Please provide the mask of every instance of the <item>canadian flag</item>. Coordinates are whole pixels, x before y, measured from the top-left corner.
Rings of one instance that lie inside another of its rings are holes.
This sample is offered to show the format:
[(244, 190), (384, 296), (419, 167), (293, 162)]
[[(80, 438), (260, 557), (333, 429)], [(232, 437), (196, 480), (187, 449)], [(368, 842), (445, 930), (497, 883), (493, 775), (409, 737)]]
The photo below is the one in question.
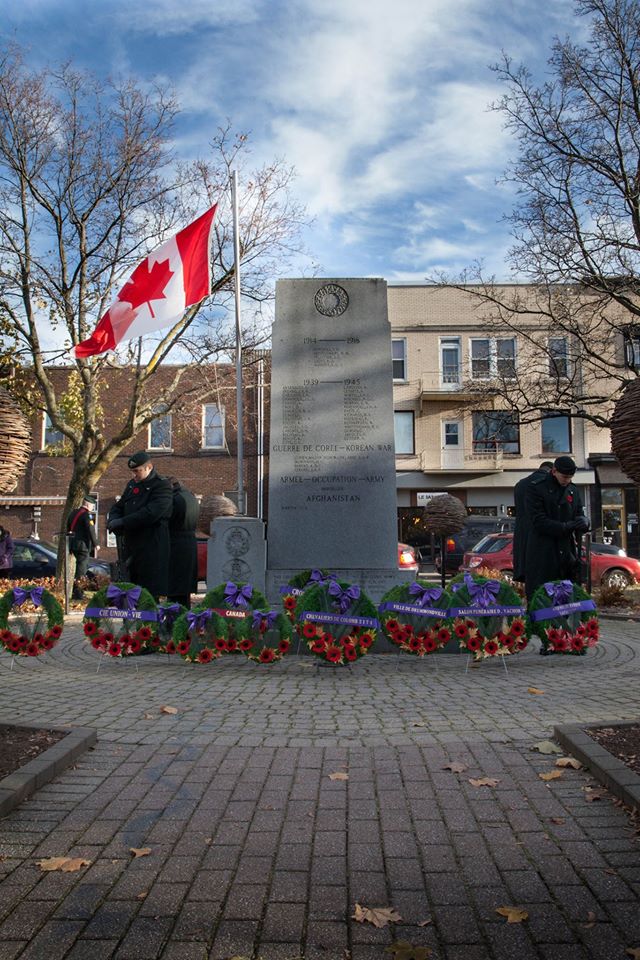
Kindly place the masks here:
[(155, 250), (137, 266), (106, 312), (99, 321), (90, 338), (76, 345), (73, 352), (77, 358), (87, 357), (113, 350), (119, 343), (169, 326), (183, 315), (186, 308), (199, 302), (211, 293), (210, 243), (214, 216), (218, 205), (214, 206)]

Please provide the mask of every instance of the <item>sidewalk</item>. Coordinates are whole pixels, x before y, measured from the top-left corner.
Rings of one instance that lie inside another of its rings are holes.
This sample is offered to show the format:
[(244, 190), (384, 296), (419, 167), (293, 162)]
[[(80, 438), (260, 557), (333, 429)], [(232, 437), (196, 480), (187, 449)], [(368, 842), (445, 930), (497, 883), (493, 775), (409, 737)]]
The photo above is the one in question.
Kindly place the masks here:
[[(640, 947), (640, 846), (628, 814), (605, 798), (593, 803), (586, 788), (595, 784), (585, 771), (564, 770), (561, 778), (545, 783), (538, 774), (554, 769), (555, 758), (530, 749), (551, 736), (554, 724), (639, 718), (640, 623), (602, 621), (602, 644), (583, 658), (537, 656), (538, 641), (507, 665), (488, 661), (465, 672), (466, 658), (446, 655), (425, 660), (368, 655), (350, 670), (318, 669), (311, 658), (292, 658), (267, 669), (233, 657), (200, 669), (160, 655), (105, 663), (82, 640), (78, 621), (71, 622), (59, 647), (40, 661), (0, 659), (0, 722), (97, 727), (99, 745), (0, 823), (0, 960), (107, 960), (218, 960), (235, 957), (269, 960), (494, 960), (563, 960), (625, 958), (627, 948)], [(402, 920), (380, 928), (351, 919), (356, 905), (393, 908)], [(79, 856), (92, 862), (77, 873), (42, 872), (35, 861), (52, 856)], [(510, 925), (495, 909), (504, 906), (522, 906), (529, 919)], [(429, 952), (384, 950), (400, 940)], [(498, 784), (473, 786), (468, 779), (495, 778)], [(467, 766), (459, 774), (444, 767), (452, 760)], [(177, 707), (176, 715), (160, 713), (162, 705)]]

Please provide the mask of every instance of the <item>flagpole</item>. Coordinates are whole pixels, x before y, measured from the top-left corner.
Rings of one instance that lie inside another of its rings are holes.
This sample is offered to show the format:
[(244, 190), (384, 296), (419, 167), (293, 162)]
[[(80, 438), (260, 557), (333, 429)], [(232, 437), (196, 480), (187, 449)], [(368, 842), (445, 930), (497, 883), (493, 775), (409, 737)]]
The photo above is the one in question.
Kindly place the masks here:
[(244, 493), (244, 472), (243, 468), (244, 450), (243, 407), (242, 356), (241, 331), (241, 314), (240, 255), (239, 228), (237, 186), (237, 171), (231, 171), (231, 186), (233, 217), (234, 249), (234, 276), (235, 298), (236, 340), (236, 400), (237, 422), (237, 488), (238, 511), (242, 515), (246, 515), (246, 509)]

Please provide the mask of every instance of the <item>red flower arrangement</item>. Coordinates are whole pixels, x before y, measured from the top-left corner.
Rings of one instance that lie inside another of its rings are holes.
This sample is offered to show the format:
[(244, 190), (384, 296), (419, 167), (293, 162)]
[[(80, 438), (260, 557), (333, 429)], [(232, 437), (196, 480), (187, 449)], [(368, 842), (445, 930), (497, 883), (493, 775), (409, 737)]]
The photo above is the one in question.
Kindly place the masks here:
[(465, 573), (463, 577), (456, 578), (451, 582), (448, 603), (450, 616), (447, 625), (458, 642), (461, 649), (465, 650), (477, 660), (517, 653), (526, 647), (530, 634), (529, 623), (520, 597), (511, 585), (504, 581)]
[(583, 655), (599, 641), (599, 627), (595, 602), (582, 587), (568, 580), (548, 582), (537, 588), (532, 597), (529, 607), (529, 615), (533, 629), (541, 639), (543, 651), (548, 654), (564, 654)]
[(90, 600), (83, 617), (83, 633), (93, 648), (104, 656), (119, 658), (140, 655), (153, 649), (152, 641), (157, 632), (157, 609), (153, 596), (145, 589), (130, 583), (110, 584), (97, 591)]
[[(0, 600), (0, 642), (6, 651), (17, 656), (37, 657), (54, 648), (62, 633), (64, 618), (62, 607), (52, 593), (41, 586), (28, 585), (24, 587), (15, 587), (3, 594)], [(13, 614), (10, 624), (9, 617)]]
[(173, 626), (172, 639), (165, 644), (164, 649), (166, 653), (179, 655), (185, 660), (192, 663), (207, 664), (221, 657), (224, 653), (229, 652), (228, 645), (235, 641), (230, 640), (227, 621), (210, 608), (206, 607), (191, 611), (185, 611), (177, 617)]
[(290, 583), (280, 588), (280, 592), (285, 613), (291, 622), (295, 624), (296, 618), (296, 608), (299, 599), (307, 588), (313, 585), (320, 585), (336, 578), (335, 574), (329, 574), (325, 569), (310, 569), (301, 572), (291, 579)]
[(451, 637), (449, 629), (443, 624), (447, 616), (447, 595), (443, 589), (437, 586), (425, 585), (414, 582), (394, 587), (383, 596), (378, 609), (381, 626), (389, 640), (403, 651), (421, 657), (434, 652), (448, 643)]
[(365, 655), (375, 640), (379, 626), (375, 606), (359, 587), (329, 578), (320, 584), (316, 582), (305, 590), (297, 605), (297, 630), (311, 652), (329, 664), (342, 665), (353, 662)]

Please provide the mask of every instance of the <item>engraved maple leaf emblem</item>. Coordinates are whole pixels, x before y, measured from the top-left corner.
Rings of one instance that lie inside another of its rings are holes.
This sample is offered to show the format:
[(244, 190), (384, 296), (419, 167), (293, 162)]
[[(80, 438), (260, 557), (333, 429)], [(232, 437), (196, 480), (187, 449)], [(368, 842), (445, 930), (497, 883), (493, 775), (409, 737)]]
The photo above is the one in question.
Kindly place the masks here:
[(151, 301), (165, 299), (164, 291), (173, 274), (169, 266), (170, 261), (168, 260), (157, 262), (149, 270), (149, 262), (145, 260), (137, 266), (129, 279), (120, 292), (119, 299), (130, 303), (133, 309), (145, 303), (148, 304), (152, 317), (155, 317)]

